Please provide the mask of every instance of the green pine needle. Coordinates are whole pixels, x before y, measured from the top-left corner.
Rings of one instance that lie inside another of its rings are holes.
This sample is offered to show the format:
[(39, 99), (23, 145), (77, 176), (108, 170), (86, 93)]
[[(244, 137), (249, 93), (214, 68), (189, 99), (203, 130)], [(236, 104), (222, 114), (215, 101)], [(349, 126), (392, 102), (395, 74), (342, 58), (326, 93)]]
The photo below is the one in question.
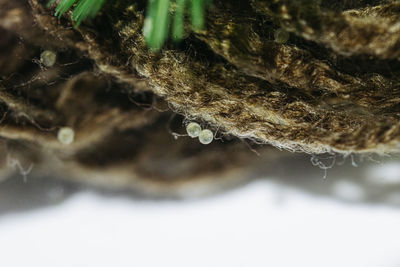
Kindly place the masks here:
[(149, 47), (154, 50), (159, 50), (167, 39), (170, 20), (170, 0), (150, 0), (149, 3), (148, 13), (146, 19), (144, 27), (144, 36)]
[[(192, 27), (196, 31), (203, 29), (205, 22), (205, 8), (211, 4), (211, 0), (155, 0), (149, 0), (147, 14), (144, 25), (143, 32), (147, 45), (152, 50), (159, 51), (167, 40), (170, 32), (170, 28), (171, 20), (173, 19), (171, 36), (173, 40), (177, 42), (183, 39), (185, 26), (185, 12), (188, 7), (189, 9)], [(107, 0), (49, 0), (48, 6), (52, 6), (57, 3), (55, 10), (55, 16), (61, 17), (68, 10), (73, 9), (72, 18), (76, 23), (74, 27), (78, 27), (86, 19), (94, 18), (98, 13)], [(186, 4), (189, 1), (190, 5)]]
[(72, 19), (76, 21), (76, 27), (78, 27), (82, 21), (88, 18), (92, 18), (95, 17), (105, 3), (105, 0), (79, 0), (79, 2), (76, 7), (73, 13)]
[(173, 28), (172, 37), (175, 42), (178, 42), (183, 39), (184, 33), (184, 14), (186, 6), (186, 1), (188, 0), (177, 0), (177, 5), (174, 18), (173, 24)]
[(60, 18), (62, 15), (73, 7), (74, 7), (74, 12), (73, 10), (72, 18), (76, 23), (75, 27), (79, 26), (83, 20), (95, 17), (102, 7), (106, 0), (50, 0), (47, 6), (51, 6), (58, 2), (58, 3), (55, 9), (55, 16)]
[(204, 26), (204, 0), (195, 0), (197, 1), (192, 1), (191, 6), (191, 19), (193, 27), (196, 30), (201, 30)]

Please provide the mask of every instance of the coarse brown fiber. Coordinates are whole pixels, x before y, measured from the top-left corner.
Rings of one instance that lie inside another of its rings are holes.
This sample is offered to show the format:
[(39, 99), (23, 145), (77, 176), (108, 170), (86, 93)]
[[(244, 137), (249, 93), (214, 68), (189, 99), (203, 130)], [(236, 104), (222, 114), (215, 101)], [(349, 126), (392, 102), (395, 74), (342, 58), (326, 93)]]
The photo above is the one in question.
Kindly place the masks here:
[[(183, 182), (210, 180), (223, 186), (243, 181), (243, 172), (258, 164), (288, 155), (267, 145), (295, 152), (320, 153), (395, 153), (400, 151), (400, 1), (260, 0), (243, 1), (235, 0), (216, 0), (207, 15), (207, 25), (203, 31), (193, 32), (187, 27), (187, 36), (181, 44), (168, 43), (160, 52), (148, 51), (142, 33), (146, 1), (115, 0), (107, 4), (99, 16), (75, 29), (67, 14), (61, 19), (54, 18), (52, 9), (46, 8), (46, 0), (14, 1), (0, 0), (0, 84), (1, 122), (0, 135), (4, 144), (3, 163), (11, 156), (36, 165), (35, 171), (73, 177), (87, 176), (90, 182), (118, 187), (131, 187), (140, 191), (168, 192), (174, 186), (181, 188)], [(186, 121), (196, 121), (215, 132), (217, 139), (210, 146), (203, 146), (187, 136), (182, 136)], [(65, 125), (75, 130), (75, 141), (66, 147), (57, 141), (57, 131)], [(58, 57), (56, 65), (50, 68), (42, 65), (38, 60), (43, 50), (55, 51)], [(278, 29), (290, 32), (290, 37), (286, 43), (275, 42), (274, 34)], [(255, 155), (245, 143), (260, 151), (261, 156)]]

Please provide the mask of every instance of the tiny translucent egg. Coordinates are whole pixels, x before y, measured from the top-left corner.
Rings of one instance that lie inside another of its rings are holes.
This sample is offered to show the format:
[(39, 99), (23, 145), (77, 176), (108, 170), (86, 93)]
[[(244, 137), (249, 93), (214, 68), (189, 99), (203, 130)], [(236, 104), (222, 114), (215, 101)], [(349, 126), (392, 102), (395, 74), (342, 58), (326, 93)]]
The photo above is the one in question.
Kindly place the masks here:
[(278, 28), (274, 33), (275, 42), (280, 44), (284, 44), (285, 43), (289, 40), (290, 36), (289, 32), (281, 28)]
[(187, 132), (190, 137), (194, 138), (198, 137), (201, 131), (201, 127), (198, 123), (192, 122), (188, 124), (186, 128)]
[(54, 51), (46, 50), (42, 52), (40, 56), (40, 61), (44, 66), (49, 67), (53, 67), (56, 62), (57, 56), (55, 52)]
[(205, 145), (210, 144), (213, 140), (214, 136), (212, 131), (207, 129), (203, 130), (202, 130), (199, 135), (199, 139), (200, 143), (204, 144)]
[(74, 131), (72, 128), (68, 127), (64, 127), (59, 129), (57, 137), (60, 143), (67, 145), (71, 144), (74, 140)]

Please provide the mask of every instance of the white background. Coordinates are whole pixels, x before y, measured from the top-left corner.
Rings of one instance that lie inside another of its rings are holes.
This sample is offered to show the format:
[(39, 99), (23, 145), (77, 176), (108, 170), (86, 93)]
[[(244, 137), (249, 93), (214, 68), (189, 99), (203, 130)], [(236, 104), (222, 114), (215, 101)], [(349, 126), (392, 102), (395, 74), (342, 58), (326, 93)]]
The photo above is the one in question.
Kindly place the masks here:
[[(388, 267), (400, 266), (400, 208), (395, 205), (361, 203), (342, 200), (362, 197), (362, 191), (354, 184), (342, 181), (333, 188), (339, 197), (316, 195), (295, 187), (283, 186), (271, 178), (253, 182), (243, 187), (215, 196), (191, 201), (154, 201), (133, 199), (125, 195), (107, 195), (91, 190), (80, 190), (58, 204), (17, 212), (0, 212), (0, 266), (60, 267), (91, 266), (99, 267), (122, 266), (202, 266), (277, 266)], [(381, 165), (372, 177), (381, 177), (387, 184), (400, 181), (400, 165)]]

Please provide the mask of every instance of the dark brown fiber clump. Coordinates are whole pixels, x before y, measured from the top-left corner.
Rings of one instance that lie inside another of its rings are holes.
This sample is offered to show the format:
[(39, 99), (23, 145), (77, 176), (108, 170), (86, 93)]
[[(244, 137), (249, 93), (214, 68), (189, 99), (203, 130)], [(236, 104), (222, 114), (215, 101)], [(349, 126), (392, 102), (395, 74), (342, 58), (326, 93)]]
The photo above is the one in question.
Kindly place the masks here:
[[(222, 187), (243, 182), (243, 172), (258, 164), (271, 163), (285, 153), (265, 145), (269, 144), (285, 150), (310, 153), (395, 153), (400, 151), (400, 5), (398, 1), (263, 0), (240, 1), (215, 1), (207, 15), (207, 24), (204, 31), (194, 33), (187, 29), (187, 38), (180, 44), (169, 43), (159, 52), (148, 51), (142, 33), (146, 1), (115, 0), (110, 2), (99, 16), (75, 30), (68, 14), (59, 20), (53, 16), (45, 1), (0, 0), (0, 132), (4, 165), (16, 158), (21, 165), (34, 163), (37, 173), (55, 173), (60, 176), (85, 177), (91, 182), (118, 187), (130, 187), (140, 191), (164, 193), (174, 189), (187, 190), (183, 182), (190, 181), (199, 192), (204, 180), (209, 180)], [(186, 121), (196, 121), (215, 132), (218, 139), (207, 147), (186, 136), (173, 137), (185, 133), (184, 126)], [(57, 139), (57, 131), (65, 125), (75, 130), (75, 142), (63, 146)], [(45, 49), (57, 52), (57, 63), (52, 67), (43, 66), (38, 60)], [(275, 42), (274, 35), (278, 29), (290, 32), (290, 37), (286, 43)], [(258, 150), (261, 157), (252, 152), (250, 146)]]

